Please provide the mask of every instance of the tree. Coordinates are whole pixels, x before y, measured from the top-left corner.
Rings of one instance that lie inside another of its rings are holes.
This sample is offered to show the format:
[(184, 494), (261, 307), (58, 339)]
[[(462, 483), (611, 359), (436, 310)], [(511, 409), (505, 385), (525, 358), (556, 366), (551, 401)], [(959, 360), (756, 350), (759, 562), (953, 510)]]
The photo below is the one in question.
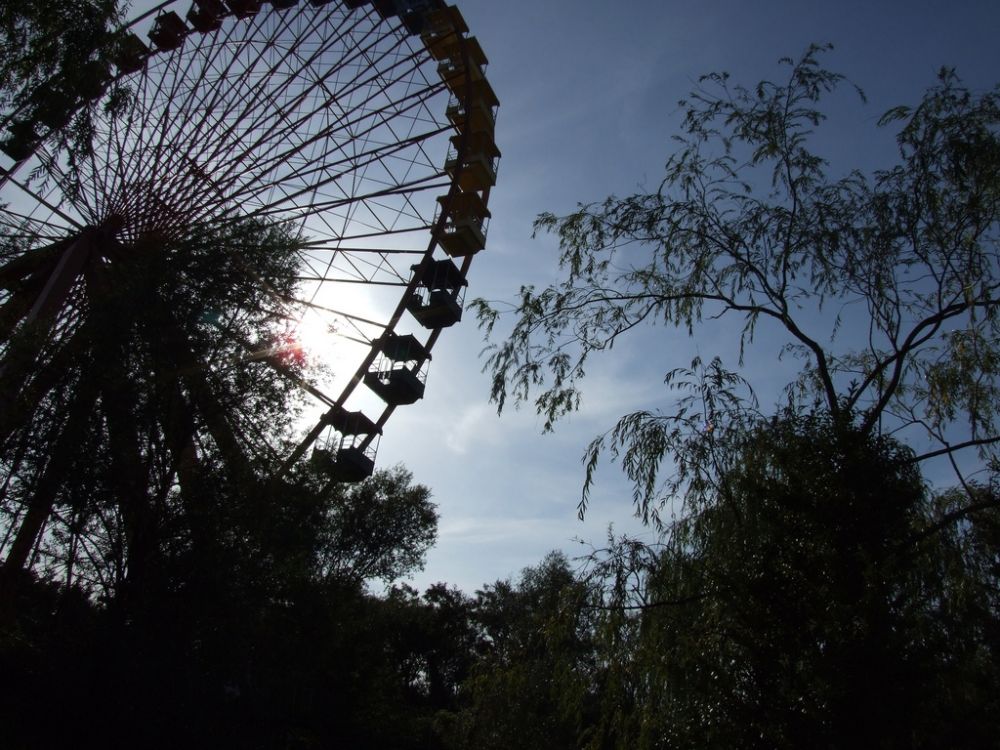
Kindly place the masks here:
[(442, 728), (452, 725), (461, 700), (461, 692), (481, 648), (480, 633), (474, 618), (474, 600), (457, 589), (438, 582), (431, 586), (420, 596), (417, 591), (406, 585), (392, 587), (385, 600), (385, 609), (395, 625), (388, 647), (408, 690), (415, 694), (431, 715), (427, 730), (439, 735)]
[(319, 538), (318, 565), (322, 576), (355, 581), (382, 581), (389, 584), (422, 568), (425, 555), (436, 539), (437, 515), (427, 487), (412, 484), (412, 474), (400, 466), (388, 471), (380, 471), (361, 484), (338, 491), (324, 509), (324, 529)]
[[(786, 391), (789, 404), (796, 409), (819, 408), (839, 419), (857, 420), (865, 433), (922, 430), (936, 445), (914, 458), (949, 457), (971, 448), (993, 457), (998, 439), (998, 331), (1000, 195), (1000, 89), (974, 94), (947, 68), (917, 106), (891, 108), (878, 123), (897, 127), (897, 166), (868, 175), (859, 170), (835, 178), (830, 165), (812, 149), (813, 136), (824, 120), (822, 99), (845, 81), (820, 65), (821, 47), (811, 47), (798, 61), (784, 60), (789, 72), (784, 83), (764, 81), (750, 88), (732, 84), (726, 74), (707, 75), (685, 103), (684, 129), (658, 191), (584, 205), (568, 216), (540, 215), (535, 230), (558, 234), (563, 281), (543, 290), (523, 286), (513, 310), (514, 328), (492, 351), (486, 364), (493, 377), (492, 397), (500, 407), (533, 399), (548, 428), (578, 405), (587, 359), (644, 325), (678, 326), (693, 334), (703, 316), (737, 318), (741, 327), (739, 362), (759, 331), (786, 336), (785, 352), (802, 360), (802, 370)], [(708, 424), (717, 432), (752, 408), (700, 400), (668, 413), (647, 411), (628, 415), (589, 451), (588, 487), (600, 452), (607, 446), (636, 484), (639, 510), (647, 514), (697, 475), (702, 464), (684, 462)], [(667, 375), (675, 386), (687, 375), (701, 397), (735, 384), (734, 376), (719, 362)], [(501, 317), (500, 309), (478, 299), (478, 317), (489, 335)], [(841, 331), (841, 313), (864, 310), (863, 336)], [(657, 471), (664, 459), (678, 459), (679, 472), (661, 491)]]
[[(82, 746), (200, 747), (208, 742), (239, 748), (339, 746), (423, 748), (432, 733), (423, 695), (408, 681), (406, 653), (388, 647), (402, 627), (393, 606), (366, 591), (371, 582), (390, 583), (420, 567), (436, 536), (437, 515), (429, 493), (402, 468), (379, 472), (359, 485), (333, 484), (304, 463), (273, 477), (296, 421), (307, 360), (288, 331), (307, 305), (297, 298), (302, 236), (281, 216), (273, 223), (247, 219), (237, 206), (228, 206), (208, 225), (183, 221), (139, 223), (121, 232), (122, 217), (114, 213), (70, 238), (52, 240), (54, 231), (0, 206), (0, 551), (5, 559), (0, 574), (0, 699), (6, 743), (15, 748)], [(115, 52), (117, 2), (43, 0), (0, 8), (0, 108), (15, 125), (41, 118), (42, 110), (61, 103), (77, 114), (59, 130), (69, 163), (87, 148), (90, 110), (73, 92), (105, 85), (106, 60)], [(77, 242), (86, 245), (80, 271), (43, 325), (29, 313), (62, 255)], [(118, 89), (110, 96), (111, 108), (128, 93)]]
[[(414, 611), (368, 593), (364, 583), (405, 573), (422, 562), (422, 544), (434, 537), (436, 518), (426, 488), (413, 484), (405, 471), (380, 472), (360, 486), (337, 485), (319, 494), (306, 477), (295, 475), (285, 486), (257, 485), (240, 498), (212, 496), (219, 489), (208, 483), (200, 499), (212, 502), (196, 531), (180, 509), (162, 525), (157, 558), (146, 575), (141, 597), (96, 601), (84, 587), (61, 580), (33, 580), (18, 588), (17, 620), (0, 623), (0, 712), (11, 747), (64, 747), (68, 744), (158, 747), (201, 746), (209, 736), (222, 747), (340, 746), (425, 748), (433, 733), (428, 697), (414, 682), (411, 666), (428, 658), (449, 681), (448, 664), (452, 635), (448, 623), (461, 625), (462, 599), (459, 594), (450, 614), (446, 592), (428, 593), (428, 601), (441, 602), (441, 617), (424, 618), (425, 607)], [(355, 506), (360, 496), (392, 507), (421, 506), (425, 512), (351, 517), (344, 527), (336, 505)], [(340, 569), (327, 566), (330, 539), (338, 540), (346, 551), (365, 550), (353, 571), (345, 558)], [(116, 707), (113, 719), (97, 721), (110, 704)], [(414, 631), (426, 635), (434, 643), (406, 637)], [(392, 560), (391, 565), (371, 567), (370, 560)], [(395, 555), (396, 543), (411, 546)], [(392, 523), (393, 534), (379, 527)], [(205, 536), (194, 544), (195, 531)]]
[[(109, 83), (109, 64), (121, 41), (120, 26), (125, 8), (116, 0), (34, 0), (30, 2), (6, 3), (0, 10), (0, 111), (12, 119), (5, 121), (7, 132), (0, 131), (0, 140), (24, 138), (24, 124), (40, 121), (55, 123), (59, 147), (67, 147), (70, 159), (87, 152), (92, 130), (93, 103), (79, 94)], [(129, 88), (119, 83), (111, 83), (111, 94), (108, 100), (109, 113), (121, 106), (130, 94)]]
[[(864, 435), (856, 425), (841, 425), (828, 416), (783, 414), (743, 434), (717, 484), (703, 490), (654, 546), (616, 538), (590, 569), (591, 579), (605, 580), (599, 661), (607, 665), (601, 691), (605, 700), (592, 734), (610, 748), (723, 748), (864, 747), (903, 748), (992, 747), (996, 734), (997, 636), (996, 567), (996, 547), (984, 539), (995, 531), (996, 507), (971, 515), (963, 525), (950, 522), (949, 514), (967, 502), (962, 491), (935, 496), (924, 484), (907, 448), (891, 438)], [(982, 501), (996, 488), (977, 488)]]
[(942, 733), (943, 715), (975, 717), (993, 700), (985, 694), (941, 689), (959, 673), (972, 685), (993, 684), (1000, 674), (972, 655), (992, 653), (997, 645), (982, 637), (980, 617), (958, 612), (967, 585), (989, 585), (989, 579), (949, 555), (948, 546), (964, 546), (955, 526), (944, 536), (915, 541), (935, 521), (935, 505), (906, 449), (893, 439), (868, 437), (855, 427), (839, 426), (829, 418), (791, 417), (762, 426), (745, 439), (721, 483), (698, 509), (675, 524), (653, 566), (647, 570), (636, 664), (638, 684), (643, 685), (641, 746), (650, 747), (913, 747), (988, 747), (993, 721), (971, 720)]
[(31, 3), (7, 4), (0, 12), (0, 50), (4, 59), (0, 66), (0, 108), (20, 103), (17, 96), (27, 90), (34, 89), (53, 76), (78, 73), (82, 63), (108, 43), (112, 35), (109, 29), (121, 19), (122, 8), (116, 0), (83, 0), (79, 2), (64, 0), (38, 0)]
[(451, 731), (451, 745), (457, 748), (503, 748), (515, 746), (525, 748), (582, 747), (590, 741), (588, 734), (598, 702), (596, 641), (594, 611), (588, 607), (597, 593), (586, 582), (577, 579), (562, 553), (551, 553), (536, 566), (525, 569), (517, 582), (499, 581), (477, 593), (472, 616), (481, 633), (480, 654), (460, 692), (465, 705), (455, 718)]
[[(587, 735), (593, 748), (990, 747), (996, 738), (997, 571), (998, 319), (1000, 296), (1000, 89), (973, 94), (946, 68), (918, 106), (892, 108), (879, 125), (897, 128), (898, 164), (869, 176), (858, 169), (838, 178), (811, 145), (824, 120), (822, 102), (844, 79), (820, 67), (822, 48), (812, 47), (798, 61), (786, 60), (788, 79), (745, 88), (718, 74), (705, 77), (685, 104), (684, 131), (657, 191), (582, 206), (569, 216), (540, 215), (534, 227), (558, 235), (563, 281), (544, 290), (524, 286), (513, 308), (513, 328), (491, 349), (487, 363), (498, 408), (533, 400), (548, 429), (579, 406), (588, 359), (645, 326), (677, 326), (695, 335), (704, 316), (739, 320), (741, 365), (758, 336), (780, 334), (801, 367), (773, 415), (760, 408), (752, 384), (717, 358), (667, 372), (666, 385), (678, 395), (672, 408), (627, 414), (588, 447), (581, 514), (601, 456), (611, 453), (633, 483), (636, 512), (658, 533), (652, 542), (623, 537), (591, 555), (588, 580), (601, 582), (595, 689), (604, 699)], [(955, 467), (956, 488), (932, 490), (920, 475), (924, 460), (944, 457)], [(503, 320), (499, 307), (478, 299), (477, 314), (489, 337)], [(961, 471), (961, 453), (970, 451), (988, 480)], [(849, 316), (862, 319), (863, 336), (845, 333)]]
[[(90, 219), (98, 226), (53, 226), (23, 215), (23, 207), (0, 206), (0, 547), (6, 581), (25, 569), (63, 577), (68, 585), (81, 576), (97, 595), (110, 596), (141, 579), (168, 526), (187, 528), (191, 545), (211, 544), (208, 521), (222, 505), (252, 494), (278, 455), (296, 417), (305, 358), (283, 335), (301, 316), (305, 304), (296, 299), (302, 238), (292, 224), (247, 219), (234, 206), (222, 207), (210, 226), (154, 211), (157, 220), (138, 221), (106, 206)], [(121, 4), (107, 0), (44, 0), (6, 5), (0, 13), (0, 104), (8, 131), (40, 119), (64, 137), (39, 158), (65, 163), (63, 193), (78, 196), (83, 189), (72, 160), (88, 149), (92, 101), (100, 99), (112, 110), (127, 91), (99, 97), (110, 81), (109, 64), (120, 41)], [(75, 117), (54, 125), (50, 105)]]
[[(215, 535), (209, 519), (219, 517), (218, 506), (254, 493), (291, 427), (301, 395), (294, 378), (305, 365), (292, 351), (283, 353), (273, 345), (288, 320), (296, 318), (295, 296), (299, 238), (284, 227), (243, 220), (221, 230), (194, 229), (185, 237), (166, 240), (148, 237), (129, 247), (113, 242), (89, 261), (40, 350), (31, 323), (19, 320), (0, 335), (4, 408), (0, 416), (0, 459), (5, 565), (8, 576), (27, 566), (72, 580), (82, 575), (97, 592), (120, 591), (126, 580), (140, 578), (171, 526), (187, 528), (186, 544), (210, 545)], [(13, 306), (37, 276), (47, 277), (47, 262), (34, 250), (16, 246), (24, 238), (16, 234), (3, 261), (4, 302)]]

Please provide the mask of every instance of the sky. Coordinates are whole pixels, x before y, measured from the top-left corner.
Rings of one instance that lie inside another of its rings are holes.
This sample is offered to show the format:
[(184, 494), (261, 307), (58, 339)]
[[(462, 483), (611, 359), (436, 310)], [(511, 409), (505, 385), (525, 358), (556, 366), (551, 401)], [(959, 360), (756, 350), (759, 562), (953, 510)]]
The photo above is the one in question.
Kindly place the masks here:
[[(984, 89), (1000, 82), (1000, 52), (994, 34), (1000, 26), (1000, 4), (986, 0), (947, 2), (862, 2), (674, 0), (604, 2), (556, 0), (467, 0), (457, 3), (491, 61), (487, 74), (501, 102), (496, 138), (503, 153), (498, 181), (489, 201), (493, 215), (487, 249), (477, 257), (471, 271), (469, 295), (497, 301), (512, 300), (521, 284), (545, 285), (557, 278), (557, 242), (550, 236), (532, 237), (532, 221), (539, 212), (565, 213), (582, 203), (657, 187), (682, 116), (677, 104), (705, 72), (726, 71), (745, 84), (781, 75), (777, 59), (801, 54), (811, 42), (834, 44), (824, 62), (864, 89), (867, 105), (846, 90), (834, 96), (828, 152), (833, 168), (882, 167), (894, 156), (891, 134), (876, 132), (875, 121), (890, 106), (917, 101), (942, 65), (954, 66), (969, 86)], [(395, 413), (380, 448), (380, 463), (404, 462), (432, 490), (440, 512), (440, 540), (413, 586), (444, 580), (469, 591), (537, 563), (547, 551), (559, 548), (572, 557), (588, 552), (578, 539), (601, 545), (609, 522), (619, 531), (643, 532), (631, 513), (631, 493), (617, 466), (602, 466), (585, 522), (575, 516), (583, 478), (582, 454), (591, 438), (609, 429), (623, 412), (670, 403), (662, 382), (665, 371), (716, 354), (735, 365), (735, 338), (725, 326), (705, 327), (693, 341), (680, 331), (651, 328), (614, 349), (613, 357), (596, 359), (584, 383), (583, 409), (549, 434), (541, 434), (541, 422), (529, 409), (498, 414), (488, 402), (489, 380), (481, 371), (482, 334), (469, 318), (439, 341), (424, 402)], [(783, 385), (773, 351), (763, 340), (747, 359), (745, 373), (761, 394), (774, 393)]]
[[(954, 66), (969, 86), (982, 89), (1000, 82), (1000, 4), (992, 0), (909, 1), (721, 0), (455, 0), (489, 58), (488, 77), (501, 102), (495, 140), (503, 153), (498, 181), (489, 199), (492, 218), (487, 249), (474, 260), (467, 299), (512, 300), (522, 284), (546, 285), (557, 279), (557, 244), (551, 236), (532, 237), (532, 220), (542, 210), (562, 214), (582, 203), (657, 187), (682, 116), (677, 104), (705, 72), (725, 71), (746, 85), (782, 74), (776, 60), (800, 55), (811, 42), (834, 44), (824, 63), (864, 89), (867, 105), (846, 89), (831, 98), (830, 136), (820, 142), (834, 169), (884, 167), (894, 156), (891, 134), (875, 128), (879, 115), (893, 105), (916, 102), (942, 65)], [(613, 426), (616, 418), (627, 411), (668, 405), (670, 396), (661, 383), (667, 370), (718, 354), (733, 365), (737, 356), (733, 331), (723, 323), (704, 327), (694, 339), (674, 330), (648, 329), (615, 347), (613, 357), (596, 358), (584, 384), (584, 407), (549, 434), (541, 433), (541, 421), (527, 408), (498, 415), (489, 401), (489, 379), (482, 371), (483, 337), (470, 313), (459, 326), (447, 331), (435, 348), (424, 400), (395, 412), (381, 440), (378, 465), (403, 464), (432, 491), (440, 515), (438, 544), (428, 555), (426, 568), (409, 582), (419, 589), (441, 580), (469, 592), (537, 563), (549, 550), (562, 549), (571, 557), (587, 553), (586, 541), (600, 546), (611, 522), (618, 531), (643, 532), (632, 514), (630, 490), (616, 466), (602, 466), (585, 521), (576, 519), (584, 471), (580, 459), (591, 438)], [(766, 336), (747, 358), (744, 372), (761, 394), (777, 393), (784, 380)]]

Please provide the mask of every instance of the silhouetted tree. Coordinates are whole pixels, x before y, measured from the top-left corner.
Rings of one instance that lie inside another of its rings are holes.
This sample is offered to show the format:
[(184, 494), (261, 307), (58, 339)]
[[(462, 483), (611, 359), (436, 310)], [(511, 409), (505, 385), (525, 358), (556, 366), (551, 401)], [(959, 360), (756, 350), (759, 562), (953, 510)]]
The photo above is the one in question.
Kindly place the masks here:
[(742, 442), (721, 480), (688, 515), (671, 525), (660, 550), (638, 570), (622, 556), (605, 568), (617, 576), (637, 573), (642, 585), (609, 598), (610, 606), (635, 613), (636, 644), (626, 684), (638, 714), (615, 728), (628, 739), (618, 746), (647, 748), (700, 747), (990, 747), (997, 728), (992, 687), (1000, 677), (995, 667), (997, 607), (986, 592), (993, 589), (996, 576), (977, 563), (971, 536), (994, 526), (995, 508), (943, 533), (927, 533), (942, 520), (947, 501), (933, 497), (922, 482), (910, 452), (891, 439), (871, 437), (829, 419), (790, 416), (761, 426)]
[[(761, 412), (752, 384), (717, 358), (671, 370), (665, 379), (676, 398), (671, 408), (630, 413), (588, 447), (581, 515), (601, 457), (610, 452), (633, 483), (636, 512), (655, 532), (651, 539), (616, 538), (592, 556), (588, 580), (601, 581), (596, 672), (589, 686), (602, 700), (585, 735), (591, 748), (990, 747), (996, 735), (997, 555), (998, 335), (1000, 296), (1000, 90), (972, 93), (947, 68), (917, 106), (891, 109), (879, 125), (897, 127), (897, 165), (868, 176), (858, 169), (838, 179), (812, 145), (823, 122), (822, 100), (844, 80), (821, 67), (816, 46), (788, 66), (788, 80), (745, 88), (720, 75), (707, 76), (685, 103), (684, 131), (658, 190), (588, 205), (565, 217), (541, 214), (534, 227), (559, 235), (562, 281), (542, 290), (524, 286), (513, 308), (513, 327), (488, 355), (497, 407), (533, 400), (548, 429), (578, 407), (588, 359), (644, 326), (661, 324), (697, 333), (703, 316), (733, 318), (741, 325), (739, 363), (753, 351), (755, 335), (783, 335), (784, 351), (803, 362), (776, 417)], [(932, 457), (951, 461), (959, 486), (942, 494), (925, 486), (919, 468)], [(489, 336), (504, 321), (500, 308), (478, 299), (478, 315)], [(972, 482), (956, 458), (964, 450), (993, 483)], [(918, 454), (890, 435), (932, 443)], [(863, 320), (848, 327), (831, 309), (851, 311)]]
[[(865, 433), (907, 427), (923, 432), (937, 445), (916, 459), (976, 450), (990, 457), (998, 441), (998, 337), (1000, 193), (1000, 90), (972, 93), (947, 68), (917, 106), (892, 108), (879, 125), (897, 127), (898, 162), (869, 176), (857, 169), (840, 178), (813, 148), (815, 132), (824, 125), (823, 99), (844, 80), (821, 67), (816, 46), (797, 61), (787, 60), (787, 81), (734, 86), (727, 75), (707, 75), (685, 103), (684, 129), (658, 191), (584, 205), (568, 216), (540, 215), (534, 227), (559, 235), (563, 281), (540, 291), (526, 285), (513, 308), (514, 327), (488, 357), (497, 406), (533, 399), (548, 428), (578, 405), (587, 358), (644, 326), (662, 324), (696, 332), (702, 316), (725, 317), (741, 325), (740, 362), (756, 334), (783, 337), (786, 351), (804, 364), (786, 393), (795, 409), (820, 408), (837, 418), (857, 418)], [(640, 412), (623, 417), (606, 440), (595, 441), (589, 453), (588, 483), (599, 455), (606, 448), (619, 458), (636, 486), (639, 511), (646, 513), (672, 497), (699, 467), (683, 464), (677, 481), (660, 485), (657, 469), (683, 452), (693, 434), (710, 426), (723, 429), (737, 414), (707, 402), (673, 412)], [(500, 310), (479, 299), (478, 316), (489, 332), (501, 319)], [(856, 310), (863, 320), (848, 325), (829, 310)], [(720, 377), (729, 377), (723, 364), (716, 365)]]
[[(52, 122), (51, 112), (66, 111), (72, 114), (59, 129), (59, 145), (67, 148), (70, 159), (88, 151), (92, 129), (92, 101), (78, 93), (107, 85), (111, 95), (105, 100), (110, 112), (121, 106), (130, 94), (127, 86), (111, 81), (110, 63), (120, 42), (119, 28), (125, 4), (114, 0), (34, 0), (30, 2), (9, 2), (0, 7), (0, 111), (17, 122), (34, 122), (40, 117)], [(0, 131), (0, 141), (11, 135)]]
[[(299, 239), (284, 228), (243, 220), (223, 230), (196, 229), (188, 237), (164, 242), (150, 238), (127, 248), (116, 242), (89, 265), (60, 315), (58, 329), (26, 366), (19, 366), (20, 346), (36, 335), (26, 322), (8, 329), (0, 343), (5, 384), (0, 429), (5, 571), (30, 567), (71, 580), (80, 579), (99, 593), (118, 592), (125, 580), (141, 575), (150, 555), (166, 540), (159, 535), (168, 523), (186, 525), (190, 545), (205, 544), (218, 530), (204, 524), (224, 502), (235, 502), (264, 477), (292, 423), (301, 397), (297, 385), (284, 373), (300, 371), (303, 363), (274, 345), (288, 319), (295, 316), (294, 295)], [(17, 267), (22, 254), (13, 254), (7, 267)], [(9, 283), (16, 289), (22, 280), (13, 272)], [(277, 368), (268, 365), (277, 357), (285, 357)]]
[(599, 667), (595, 638), (593, 610), (589, 608), (597, 591), (575, 577), (562, 553), (551, 553), (537, 566), (525, 569), (516, 583), (501, 580), (477, 592), (473, 617), (480, 631), (481, 653), (461, 691), (463, 707), (449, 725), (451, 748), (524, 748), (583, 747), (588, 742), (588, 728), (593, 722), (598, 697), (596, 677)]
[(322, 576), (355, 581), (380, 581), (390, 583), (422, 568), (425, 555), (435, 541), (437, 516), (434, 505), (429, 501), (430, 491), (424, 486), (412, 484), (412, 474), (401, 467), (392, 470), (378, 472), (369, 480), (336, 493), (336, 500), (325, 504), (323, 529), (317, 551), (318, 565)]
[[(116, 228), (116, 217), (79, 235), (91, 243), (83, 269), (45, 331), (25, 315), (71, 239), (56, 240), (14, 211), (0, 206), (0, 547), (4, 560), (0, 626), (0, 708), (4, 747), (366, 747), (429, 748), (436, 739), (431, 706), (449, 707), (463, 674), (459, 652), (439, 623), (468, 628), (460, 595), (432, 590), (413, 612), (369, 592), (368, 585), (389, 584), (419, 568), (436, 536), (437, 515), (429, 492), (400, 467), (356, 485), (331, 484), (304, 464), (279, 481), (270, 476), (296, 420), (304, 358), (284, 331), (302, 310), (295, 296), (301, 239), (290, 225), (241, 219), (237, 210), (217, 217), (215, 225)], [(117, 2), (48, 0), (4, 5), (0, 13), (0, 111), (29, 121), (67, 92), (74, 117), (60, 130), (69, 163), (88, 147), (90, 111), (75, 92), (99, 84), (116, 44)], [(117, 87), (106, 100), (113, 109), (129, 92)], [(420, 631), (427, 637), (400, 641), (399, 631)], [(410, 666), (424, 664), (417, 680)]]
[[(211, 506), (212, 517), (203, 520), (206, 539), (196, 546), (183, 522), (163, 528), (163, 546), (145, 580), (142, 596), (100, 605), (77, 586), (53, 581), (30, 581), (18, 589), (17, 619), (0, 629), (0, 669), (5, 677), (0, 701), (6, 741), (13, 747), (64, 747), (68, 744), (153, 747), (204, 746), (263, 748), (306, 745), (427, 748), (435, 735), (427, 693), (416, 683), (410, 665), (442, 663), (448, 637), (425, 624), (423, 607), (411, 613), (366, 591), (364, 583), (406, 574), (423, 561), (416, 548), (433, 539), (437, 520), (426, 489), (412, 484), (408, 473), (399, 469), (368, 479), (373, 487), (336, 485), (320, 496), (305, 479)], [(337, 528), (341, 517), (330, 509), (342, 503), (350, 507), (360, 496), (387, 505), (421, 506), (421, 512), (352, 520), (349, 528)], [(385, 547), (359, 542), (369, 556), (359, 563), (365, 570), (331, 569), (325, 563), (332, 538), (349, 550), (351, 534), (367, 540), (382, 538)], [(393, 565), (367, 578), (369, 559), (393, 559)], [(415, 628), (438, 640), (433, 649), (426, 640), (399, 638)], [(59, 725), (45, 730), (54, 710), (60, 713)], [(395, 525), (395, 536), (379, 528), (385, 522)], [(395, 554), (395, 544), (410, 545), (404, 554)]]

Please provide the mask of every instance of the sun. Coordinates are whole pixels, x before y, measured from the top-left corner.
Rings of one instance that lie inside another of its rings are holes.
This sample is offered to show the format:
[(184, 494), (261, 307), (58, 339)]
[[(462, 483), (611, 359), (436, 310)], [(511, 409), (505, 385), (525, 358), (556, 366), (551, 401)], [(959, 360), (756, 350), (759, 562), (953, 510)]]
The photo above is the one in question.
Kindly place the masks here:
[(336, 338), (336, 334), (331, 324), (318, 315), (308, 311), (288, 330), (289, 344), (297, 350), (297, 354), (309, 362), (320, 362), (327, 360), (332, 344)]

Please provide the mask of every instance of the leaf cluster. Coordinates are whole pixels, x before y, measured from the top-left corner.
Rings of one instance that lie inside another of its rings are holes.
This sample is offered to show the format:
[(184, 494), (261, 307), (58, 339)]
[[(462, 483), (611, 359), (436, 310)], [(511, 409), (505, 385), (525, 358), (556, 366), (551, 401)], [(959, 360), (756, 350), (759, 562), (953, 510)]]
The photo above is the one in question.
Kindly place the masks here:
[[(99, 81), (110, 76), (110, 63), (121, 41), (120, 27), (128, 4), (113, 0), (34, 0), (30, 2), (8, 3), (0, 10), (0, 112), (18, 122), (36, 122), (47, 113), (67, 108), (72, 115), (63, 128), (56, 128), (57, 146), (66, 149), (72, 160), (89, 152), (95, 103), (80, 97), (79, 92), (89, 90)], [(132, 93), (123, 82), (111, 83), (105, 106), (110, 114), (115, 114)]]

